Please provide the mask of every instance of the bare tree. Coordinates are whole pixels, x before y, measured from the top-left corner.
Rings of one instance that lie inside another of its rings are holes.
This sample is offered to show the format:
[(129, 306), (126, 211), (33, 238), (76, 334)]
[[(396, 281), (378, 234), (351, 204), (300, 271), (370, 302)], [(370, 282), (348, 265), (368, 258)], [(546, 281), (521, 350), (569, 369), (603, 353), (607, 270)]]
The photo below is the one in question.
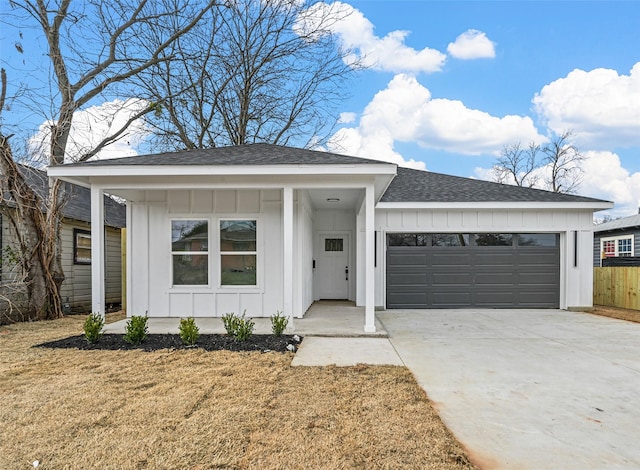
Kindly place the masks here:
[(572, 193), (577, 190), (582, 180), (583, 172), (581, 165), (584, 160), (584, 156), (580, 152), (571, 142), (573, 132), (569, 130), (554, 138), (547, 144), (541, 146), (533, 142), (529, 143), (527, 148), (523, 148), (521, 143), (504, 146), (493, 168), (494, 180), (498, 182), (512, 184), (519, 186), (545, 189), (555, 192)]
[[(177, 40), (192, 30), (216, 2), (210, 1), (194, 5), (187, 0), (112, 0), (108, 2), (93, 0), (72, 5), (70, 0), (47, 1), (43, 0), (10, 1), (14, 14), (26, 25), (37, 25), (46, 40), (52, 70), (50, 86), (53, 115), (50, 121), (50, 165), (62, 164), (69, 155), (68, 145), (74, 113), (99, 98), (107, 99), (126, 92), (123, 86), (131, 83), (133, 78), (155, 65), (172, 59), (171, 55), (166, 53)], [(62, 315), (60, 287), (64, 279), (60, 253), (60, 237), (61, 209), (64, 199), (63, 188), (59, 182), (49, 185), (49, 195), (41, 196), (31, 188), (14, 158), (9, 140), (11, 136), (0, 128), (0, 165), (2, 192), (10, 195), (17, 212), (15, 226), (20, 236), (20, 254), (26, 275), (30, 315), (36, 319), (55, 318)], [(119, 128), (114, 130), (100, 142), (80, 154), (71, 155), (77, 161), (87, 160), (124, 135), (129, 125), (142, 116), (156, 109), (157, 104), (148, 99), (146, 104)], [(152, 49), (143, 40), (147, 30), (153, 30), (159, 39)], [(2, 101), (0, 105), (0, 115), (5, 106), (7, 78), (3, 70), (2, 77)]]
[(510, 145), (506, 145), (502, 148), (500, 156), (497, 161), (492, 170), (496, 181), (502, 183), (514, 184), (518, 186), (529, 187), (535, 187), (539, 180), (539, 176), (536, 172), (540, 150), (540, 145), (530, 142), (527, 148), (523, 148), (521, 143)]
[[(328, 6), (310, 10), (308, 2), (297, 0), (236, 0), (217, 8), (208, 21), (200, 23), (188, 40), (175, 41), (171, 53), (176, 59), (157, 64), (140, 77), (142, 83), (161, 105), (163, 112), (153, 123), (158, 127), (155, 133), (161, 145), (167, 148), (199, 148), (260, 142), (287, 144), (292, 140), (303, 146), (323, 139), (334, 122), (334, 107), (344, 95), (344, 79), (357, 68), (357, 64), (346, 64), (346, 54), (330, 31), (330, 25), (344, 17), (339, 8)], [(158, 43), (153, 31), (147, 31), (149, 45)]]
[(542, 151), (544, 152), (543, 164), (549, 168), (549, 173), (546, 180), (547, 187), (554, 192), (572, 193), (576, 191), (582, 181), (583, 175), (583, 171), (581, 165), (585, 158), (575, 146), (570, 141), (574, 133), (570, 130), (552, 140), (549, 144), (545, 145)]

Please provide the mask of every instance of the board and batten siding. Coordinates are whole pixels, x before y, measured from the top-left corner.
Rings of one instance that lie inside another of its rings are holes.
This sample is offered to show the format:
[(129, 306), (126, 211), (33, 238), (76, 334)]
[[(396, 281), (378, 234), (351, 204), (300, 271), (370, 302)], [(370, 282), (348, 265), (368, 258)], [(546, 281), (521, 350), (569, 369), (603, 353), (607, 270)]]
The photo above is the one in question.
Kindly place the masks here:
[[(413, 209), (409, 210), (391, 209), (376, 209), (376, 220), (375, 229), (378, 233), (376, 250), (377, 264), (375, 269), (376, 291), (376, 306), (385, 306), (385, 272), (386, 232), (420, 231), (435, 233), (527, 233), (560, 233), (560, 308), (577, 308), (592, 306), (592, 286), (593, 282), (592, 255), (593, 238), (592, 225), (592, 210), (526, 209), (521, 210), (509, 209), (458, 209), (454, 210), (438, 209)], [(577, 247), (573, 242), (577, 239)]]
[[(246, 311), (248, 317), (270, 316), (283, 309), (283, 283), (282, 274), (283, 262), (282, 191), (277, 189), (261, 190), (248, 189), (244, 190), (221, 189), (217, 190), (145, 190), (142, 200), (128, 202), (130, 225), (127, 232), (129, 274), (127, 300), (127, 315), (142, 315), (146, 313), (151, 317), (218, 317), (230, 312), (241, 314)], [(219, 286), (219, 220), (224, 218), (257, 219), (257, 287)], [(209, 286), (173, 286), (171, 270), (171, 219), (201, 219), (209, 221)], [(309, 301), (307, 292), (303, 299), (294, 296), (295, 316), (302, 316), (301, 310)], [(301, 272), (302, 265), (294, 267), (294, 278), (308, 279), (308, 273)], [(303, 232), (308, 243), (308, 223), (297, 224)], [(300, 215), (300, 204), (295, 200), (294, 213)], [(294, 191), (294, 197), (300, 199), (299, 191)], [(300, 296), (300, 290), (294, 288), (295, 295)], [(307, 253), (302, 259), (311, 258)], [(309, 250), (306, 246), (299, 249)]]
[[(74, 264), (74, 229), (90, 231), (90, 225), (85, 223), (73, 221), (68, 221), (63, 224), (61, 232), (62, 254), (62, 260), (65, 279), (61, 288), (61, 295), (64, 301), (68, 299), (73, 311), (88, 311), (91, 307), (91, 264)], [(105, 227), (106, 236), (105, 271), (106, 284), (105, 293), (105, 304), (121, 304), (121, 246), (120, 229)]]

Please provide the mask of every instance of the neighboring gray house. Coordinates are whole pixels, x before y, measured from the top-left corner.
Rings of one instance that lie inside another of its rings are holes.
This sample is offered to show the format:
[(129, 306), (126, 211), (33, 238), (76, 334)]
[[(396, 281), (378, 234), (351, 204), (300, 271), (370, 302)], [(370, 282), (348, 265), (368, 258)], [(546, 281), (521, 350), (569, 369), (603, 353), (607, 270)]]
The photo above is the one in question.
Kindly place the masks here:
[[(612, 202), (403, 168), (388, 162), (266, 144), (240, 146), (147, 155), (49, 167), (49, 175), (91, 189), (93, 246), (103, 246), (103, 193), (112, 193), (127, 200), (127, 314), (155, 317), (219, 317), (229, 312), (268, 317), (280, 310), (292, 320), (303, 316), (314, 300), (347, 298), (364, 307), (364, 332), (375, 332), (375, 308), (582, 308), (592, 306), (593, 273), (591, 247), (593, 243), (592, 212), (612, 208)], [(93, 251), (93, 312), (104, 312), (103, 261), (98, 250)]]
[(640, 213), (632, 216), (622, 218), (594, 226), (594, 267), (607, 266), (640, 266)]
[[(65, 278), (61, 291), (63, 302), (68, 304), (72, 311), (87, 312), (91, 310), (91, 259), (92, 253), (90, 224), (91, 218), (91, 204), (90, 191), (82, 187), (66, 183), (67, 202), (63, 209), (63, 222), (61, 230), (62, 254), (62, 262)], [(125, 227), (126, 219), (126, 207), (109, 197), (104, 196), (105, 210), (104, 227), (105, 233), (105, 304), (120, 304), (122, 300), (122, 262), (121, 229)], [(0, 215), (0, 254), (2, 262), (0, 266), (0, 287), (4, 295), (20, 292), (20, 269), (11, 259), (11, 252), (16, 250), (16, 233), (7, 211), (13, 211), (14, 203), (5, 197)], [(26, 166), (20, 165), (20, 169), (26, 177), (29, 184), (39, 195), (43, 196), (48, 193), (48, 178), (46, 172)], [(7, 302), (0, 302), (0, 309), (6, 312)]]

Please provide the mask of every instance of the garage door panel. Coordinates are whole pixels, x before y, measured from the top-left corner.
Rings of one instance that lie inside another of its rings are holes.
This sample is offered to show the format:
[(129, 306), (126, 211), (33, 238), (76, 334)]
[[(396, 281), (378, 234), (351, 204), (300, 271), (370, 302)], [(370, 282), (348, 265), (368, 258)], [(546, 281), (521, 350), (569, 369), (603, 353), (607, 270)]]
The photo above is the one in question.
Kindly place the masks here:
[(472, 254), (466, 253), (460, 253), (456, 254), (454, 253), (448, 252), (446, 253), (430, 253), (429, 263), (432, 268), (445, 267), (463, 267), (468, 266), (471, 261)]
[(474, 261), (475, 266), (480, 267), (485, 267), (494, 268), (498, 266), (505, 266), (509, 267), (513, 266), (514, 254), (510, 252), (494, 253), (486, 253), (476, 253)]
[(430, 286), (437, 287), (452, 285), (455, 286), (467, 286), (473, 283), (474, 274), (466, 273), (444, 272), (431, 272), (428, 277)]
[(519, 283), (521, 287), (529, 285), (535, 286), (539, 286), (554, 287), (558, 285), (559, 281), (559, 276), (550, 275), (549, 273), (541, 272), (536, 273), (521, 273), (519, 276)]
[(428, 277), (426, 273), (390, 273), (387, 277), (388, 282), (390, 282), (394, 285), (399, 286), (425, 286), (428, 281)]
[(467, 291), (456, 291), (452, 292), (433, 292), (432, 301), (433, 308), (463, 308), (472, 306), (472, 299), (471, 294)]
[(484, 246), (470, 246), (448, 247), (439, 246), (387, 247), (387, 308), (457, 308), (478, 307), (507, 308), (511, 307), (554, 308), (559, 307), (560, 277), (560, 253), (559, 246)]
[(427, 302), (427, 297), (426, 293), (407, 293), (403, 294), (395, 294), (388, 298), (388, 302), (392, 303), (398, 306), (394, 308), (425, 308), (423, 307)]
[(511, 291), (502, 291), (498, 290), (488, 291), (483, 290), (476, 292), (475, 302), (475, 306), (482, 307), (510, 307), (514, 305), (515, 299), (515, 294)]
[(389, 266), (424, 266), (427, 262), (427, 253), (392, 253), (389, 257)]
[(491, 286), (506, 286), (512, 289), (516, 280), (514, 276), (513, 272), (495, 272), (485, 275), (475, 275), (475, 286), (483, 286), (484, 288), (488, 288)]

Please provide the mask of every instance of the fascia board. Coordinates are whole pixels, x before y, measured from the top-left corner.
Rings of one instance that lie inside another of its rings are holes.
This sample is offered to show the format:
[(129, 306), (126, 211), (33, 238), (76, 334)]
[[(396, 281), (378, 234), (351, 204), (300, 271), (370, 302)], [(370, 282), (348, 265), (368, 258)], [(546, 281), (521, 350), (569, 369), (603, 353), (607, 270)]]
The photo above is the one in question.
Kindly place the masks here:
[(372, 164), (363, 164), (345, 165), (341, 164), (327, 165), (201, 165), (154, 165), (92, 166), (67, 166), (49, 167), (48, 172), (49, 176), (58, 177), (69, 177), (132, 176), (189, 176), (193, 175), (204, 176), (239, 176), (272, 175), (395, 175), (396, 171), (395, 165), (381, 163), (380, 165)]
[(400, 210), (405, 209), (518, 209), (522, 210), (567, 209), (576, 210), (580, 209), (585, 210), (599, 210), (610, 209), (615, 205), (611, 202), (605, 201), (600, 202), (596, 201), (592, 202), (525, 202), (494, 201), (490, 202), (381, 202), (376, 205), (376, 209), (396, 209)]

